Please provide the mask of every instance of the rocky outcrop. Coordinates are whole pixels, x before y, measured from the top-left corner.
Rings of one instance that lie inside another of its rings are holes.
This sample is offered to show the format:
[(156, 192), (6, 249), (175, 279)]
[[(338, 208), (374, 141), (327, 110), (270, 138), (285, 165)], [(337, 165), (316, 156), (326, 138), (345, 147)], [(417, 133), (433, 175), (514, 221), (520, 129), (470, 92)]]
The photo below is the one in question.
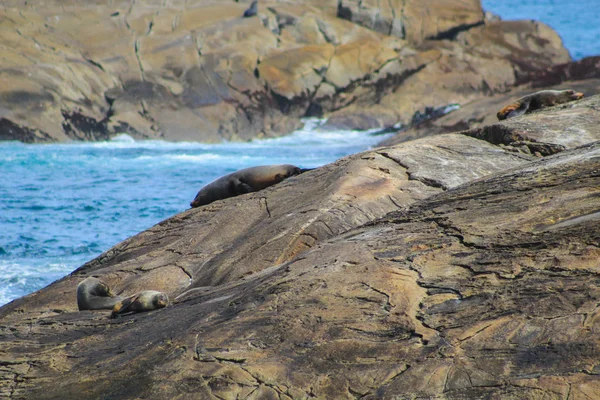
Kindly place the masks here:
[(257, 17), (241, 18), (249, 3), (200, 0), (154, 3), (119, 0), (82, 5), (76, 2), (7, 0), (0, 11), (3, 54), (0, 59), (2, 86), (0, 90), (0, 139), (33, 142), (72, 140), (103, 140), (123, 131), (137, 138), (208, 141), (241, 140), (278, 135), (298, 129), (304, 116), (331, 116), (329, 127), (378, 128), (409, 122), (414, 113), (428, 106), (467, 102), (483, 94), (504, 91), (528, 74), (570, 59), (557, 34), (542, 23), (527, 21), (486, 21), (478, 0), (366, 2), (305, 1), (292, 3), (272, 0), (259, 3)]
[[(448, 398), (546, 398), (576, 396), (598, 397), (598, 303), (600, 296), (597, 267), (600, 169), (599, 95), (501, 122), (491, 127), (432, 137), (353, 155), (261, 191), (219, 201), (181, 213), (127, 240), (52, 285), (0, 308), (0, 396), (11, 398), (215, 398)], [(175, 301), (165, 309), (110, 320), (107, 311), (76, 311), (75, 290), (78, 282), (89, 275), (100, 276), (120, 295), (144, 289), (164, 290)], [(533, 151), (546, 145), (553, 148), (553, 152)], [(555, 135), (562, 123), (562, 136)]]
[(482, 25), (484, 14), (479, 0), (450, 0), (443, 3), (431, 0), (427, 0), (419, 2), (409, 2), (398, 0), (383, 2), (371, 0), (338, 0), (338, 17), (346, 19), (383, 34), (395, 36), (407, 40), (412, 43), (419, 44), (426, 40), (448, 38), (454, 38), (458, 33), (471, 27)]
[[(518, 86), (505, 93), (486, 96), (461, 105), (459, 109), (446, 115), (416, 121), (407, 128), (399, 131), (396, 135), (381, 142), (384, 147), (431, 135), (492, 126), (504, 126), (503, 124), (497, 125), (498, 120), (496, 114), (499, 110), (513, 101), (527, 94), (544, 89), (573, 89), (584, 93), (586, 97), (600, 94), (600, 56), (593, 56), (574, 62), (557, 65), (540, 72), (526, 74), (517, 82)], [(535, 122), (537, 127), (532, 129), (537, 130), (546, 123), (552, 124), (552, 120), (544, 120), (543, 116), (527, 119)], [(580, 107), (574, 103), (563, 105), (563, 108)], [(556, 121), (558, 129), (564, 128), (560, 122)], [(569, 138), (572, 136), (564, 135)]]

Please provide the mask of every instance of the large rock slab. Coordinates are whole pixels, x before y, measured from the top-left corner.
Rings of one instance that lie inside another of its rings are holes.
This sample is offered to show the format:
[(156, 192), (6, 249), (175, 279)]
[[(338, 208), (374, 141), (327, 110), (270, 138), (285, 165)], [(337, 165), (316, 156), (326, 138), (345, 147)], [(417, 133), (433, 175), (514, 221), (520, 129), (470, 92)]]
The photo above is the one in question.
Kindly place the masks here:
[(326, 239), (340, 234), (417, 201), (472, 180), (509, 168), (517, 167), (532, 161), (535, 157), (504, 150), (483, 141), (460, 135), (445, 135), (396, 147), (373, 150), (343, 158), (336, 162), (292, 178), (265, 190), (216, 202), (184, 212), (119, 244), (80, 268), (77, 273), (61, 281), (49, 291), (43, 290), (12, 305), (13, 309), (24, 307), (43, 313), (49, 309), (74, 311), (76, 307), (70, 296), (57, 298), (56, 291), (67, 293), (86, 275), (101, 275), (117, 294), (131, 293), (148, 288), (164, 291), (172, 298), (191, 288), (225, 284), (291, 260)]
[[(600, 297), (597, 260), (600, 252), (597, 226), (600, 206), (600, 146), (597, 142), (539, 159), (462, 135), (443, 135), (401, 145), (362, 153), (283, 182), (264, 191), (228, 199), (182, 213), (125, 242), (63, 280), (0, 308), (0, 394), (16, 398), (214, 398), (448, 398), (552, 398), (580, 392), (592, 398), (598, 397), (598, 304)], [(78, 280), (89, 274), (103, 276), (119, 287), (119, 278), (133, 289), (136, 281), (168, 287), (178, 268), (183, 271), (170, 293), (181, 293), (173, 305), (161, 310), (110, 320), (107, 312), (75, 312), (74, 290)], [(210, 252), (222, 259), (211, 265)]]
[(56, 1), (35, 2), (20, 0), (3, 1), (0, 68), (0, 139), (33, 142), (76, 140), (105, 140), (123, 131), (136, 138), (215, 142), (277, 136), (300, 128), (304, 116), (331, 116), (344, 119), (353, 128), (386, 127), (409, 122), (414, 112), (439, 103), (464, 103), (484, 93), (502, 92), (524, 76), (570, 59), (557, 34), (543, 24), (529, 21), (507, 22), (485, 21), (478, 0), (368, 2), (351, 3), (348, 7), (371, 13), (378, 7), (373, 26), (361, 18), (343, 18), (335, 2), (305, 1), (293, 3), (274, 0), (260, 3), (257, 17), (241, 18), (248, 2), (200, 0), (165, 2), (132, 2), (123, 0), (87, 3)]

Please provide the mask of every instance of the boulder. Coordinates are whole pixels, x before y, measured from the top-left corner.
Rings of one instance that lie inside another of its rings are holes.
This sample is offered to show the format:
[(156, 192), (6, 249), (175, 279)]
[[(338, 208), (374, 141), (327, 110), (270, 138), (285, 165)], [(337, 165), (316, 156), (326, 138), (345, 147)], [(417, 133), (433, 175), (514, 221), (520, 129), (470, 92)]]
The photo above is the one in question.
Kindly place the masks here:
[[(127, 240), (52, 285), (0, 308), (0, 395), (12, 398), (214, 398), (448, 398), (551, 398), (580, 392), (591, 398), (600, 396), (596, 375), (598, 369), (597, 308), (600, 296), (597, 266), (600, 168), (599, 130), (588, 124), (589, 111), (600, 106), (600, 96), (594, 96), (571, 107), (561, 106), (509, 120), (511, 129), (525, 131), (539, 115), (562, 123), (573, 141), (549, 156), (528, 154), (459, 133), (435, 136), (353, 155), (261, 191), (219, 201), (181, 213)], [(121, 295), (147, 288), (167, 292), (174, 303), (163, 309), (110, 320), (108, 311), (76, 311), (75, 290), (78, 282), (89, 275), (100, 276)]]
[(484, 23), (484, 14), (480, 2), (476, 0), (453, 0), (441, 2), (430, 0), (409, 2), (397, 0), (382, 2), (371, 0), (338, 0), (338, 17), (352, 21), (358, 24), (383, 34), (396, 36), (414, 43), (419, 44), (428, 39), (453, 38), (458, 32)]
[(350, 121), (358, 115), (373, 122), (369, 125), (360, 125), (369, 129), (390, 127), (398, 123), (408, 126), (413, 116), (427, 107), (439, 107), (456, 103), (461, 105), (479, 100), (486, 95), (504, 93), (518, 83), (533, 77), (533, 71), (543, 70), (556, 63), (565, 63), (570, 60), (568, 53), (563, 47), (559, 36), (543, 23), (529, 21), (499, 21), (475, 27), (459, 34), (456, 40), (427, 41), (414, 53), (410, 54), (406, 48), (398, 63), (389, 63), (379, 73), (387, 78), (383, 80), (372, 79), (378, 89), (373, 96), (356, 96), (349, 106), (331, 113), (325, 126), (330, 129), (338, 129), (351, 125)]
[(214, 142), (270, 137), (285, 134), (302, 127), (302, 116), (332, 117), (330, 127), (345, 126), (363, 129), (388, 127), (401, 123), (406, 125), (416, 111), (449, 103), (465, 103), (481, 95), (503, 91), (530, 74), (570, 60), (557, 34), (545, 25), (530, 21), (486, 21), (478, 0), (364, 2), (304, 1), (292, 3), (272, 0), (259, 3), (257, 16), (241, 17), (250, 2), (196, 0), (167, 2), (133, 2), (122, 0), (87, 3), (54, 0), (41, 3), (21, 0), (3, 1), (0, 43), (5, 50), (0, 58), (0, 140), (39, 142), (75, 140), (105, 140), (119, 133), (127, 133), (136, 138)]

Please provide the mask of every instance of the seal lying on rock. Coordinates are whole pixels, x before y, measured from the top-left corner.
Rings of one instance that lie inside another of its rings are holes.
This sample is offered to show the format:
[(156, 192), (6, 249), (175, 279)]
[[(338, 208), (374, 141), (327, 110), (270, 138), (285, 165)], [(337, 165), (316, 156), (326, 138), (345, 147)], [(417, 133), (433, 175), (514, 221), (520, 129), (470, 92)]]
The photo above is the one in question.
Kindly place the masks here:
[(520, 98), (511, 104), (506, 106), (500, 110), (497, 114), (498, 119), (501, 120), (519, 116), (532, 111), (572, 101), (581, 99), (585, 94), (577, 92), (573, 90), (544, 90), (533, 93)]
[(112, 309), (123, 298), (119, 297), (114, 297), (107, 284), (96, 278), (92, 277), (88, 277), (78, 284), (77, 289), (77, 300), (79, 311), (85, 310)]
[(158, 291), (146, 290), (126, 298), (114, 305), (111, 317), (114, 318), (120, 315), (139, 312), (149, 311), (165, 307), (168, 305), (169, 301), (168, 296), (164, 293)]
[(278, 183), (291, 176), (298, 175), (311, 169), (302, 169), (293, 165), (285, 164), (280, 165), (273, 165), (259, 166), (243, 169), (221, 177), (210, 183), (201, 189), (190, 204), (192, 208), (197, 207), (211, 203), (215, 201), (251, 192), (258, 191)]

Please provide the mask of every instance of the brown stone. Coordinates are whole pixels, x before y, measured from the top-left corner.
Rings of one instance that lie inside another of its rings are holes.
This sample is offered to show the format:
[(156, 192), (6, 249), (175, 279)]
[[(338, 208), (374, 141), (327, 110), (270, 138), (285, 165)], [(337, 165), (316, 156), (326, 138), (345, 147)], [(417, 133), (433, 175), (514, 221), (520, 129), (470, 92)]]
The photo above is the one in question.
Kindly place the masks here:
[(397, 36), (413, 43), (419, 44), (428, 39), (438, 39), (455, 36), (459, 32), (473, 26), (483, 24), (483, 12), (480, 2), (476, 0), (454, 0), (441, 2), (432, 0), (409, 2), (397, 0), (386, 2), (380, 2), (371, 0), (363, 1), (341, 0), (338, 7), (338, 16), (352, 21), (360, 25), (384, 34)]
[[(426, 41), (417, 53), (405, 50), (399, 64), (404, 70), (398, 70), (395, 65), (390, 63), (391, 69), (380, 74), (382, 78), (374, 82), (377, 89), (372, 95), (354, 95), (352, 104), (329, 115), (332, 119), (331, 127), (336, 128), (340, 118), (346, 119), (353, 115), (360, 115), (372, 123), (366, 128), (386, 128), (399, 123), (409, 125), (414, 114), (425, 110), (425, 106), (438, 107), (456, 103), (462, 105), (481, 100), (483, 95), (491, 95), (505, 92), (515, 85), (518, 77), (551, 66), (554, 60), (569, 61), (569, 54), (562, 46), (560, 38), (544, 24), (528, 21), (501, 21), (470, 29), (459, 34), (456, 42), (446, 41)], [(389, 123), (392, 113), (396, 119), (393, 123)], [(369, 86), (365, 82), (361, 88)], [(545, 54), (538, 57), (539, 52)]]
[[(565, 126), (566, 120), (557, 121), (545, 119), (546, 113), (532, 119), (523, 119), (524, 123), (532, 123), (526, 128), (527, 132), (521, 131), (519, 139), (511, 139), (509, 133), (504, 140), (499, 139), (499, 129), (504, 129), (505, 124), (499, 123), (496, 114), (500, 109), (521, 97), (541, 89), (571, 89), (584, 93), (587, 97), (595, 95), (600, 93), (600, 75), (596, 74), (589, 78), (590, 73), (587, 69), (578, 74), (567, 75), (568, 71), (578, 71), (578, 65), (588, 65), (595, 62), (596, 56), (570, 64), (561, 65), (561, 71), (567, 71), (560, 76), (570, 76), (573, 80), (550, 86), (537, 87), (534, 83), (525, 84), (515, 88), (506, 93), (480, 98), (463, 105), (457, 110), (437, 119), (423, 122), (401, 131), (396, 135), (383, 141), (381, 145), (393, 145), (406, 141), (431, 135), (470, 129), (477, 135), (483, 138), (479, 132), (486, 130), (488, 138), (492, 131), (496, 131), (496, 139), (492, 139), (493, 143), (507, 145), (516, 141), (538, 141), (547, 143), (551, 145), (562, 145), (560, 136), (577, 146), (577, 136), (565, 135), (561, 133)], [(589, 132), (598, 117), (592, 108), (581, 115), (579, 105), (585, 109), (587, 103), (584, 96), (583, 103), (574, 102), (565, 104), (562, 108), (573, 108), (579, 110), (573, 114), (560, 114), (567, 120), (574, 118), (590, 118), (590, 122), (585, 124), (585, 132)], [(547, 136), (541, 138), (543, 127), (552, 129)], [(585, 137), (591, 133), (584, 133)], [(554, 134), (554, 138), (549, 137)]]
[(353, 121), (352, 115), (360, 114), (356, 128), (385, 128), (399, 123), (408, 124), (414, 112), (448, 103), (464, 104), (484, 94), (503, 91), (515, 84), (515, 77), (521, 80), (570, 59), (557, 34), (545, 25), (529, 21), (485, 22), (479, 0), (360, 2), (342, 2), (342, 8), (352, 10), (351, 18), (338, 17), (337, 1), (262, 2), (255, 18), (241, 18), (249, 2), (218, 2), (203, 0), (162, 2), (133, 2), (120, 0), (82, 5), (76, 2), (11, 0), (3, 2), (0, 67), (0, 138), (33, 142), (76, 140), (105, 140), (119, 133), (128, 133), (135, 138), (216, 142), (224, 140), (242, 140), (286, 134), (301, 126), (301, 116), (341, 117), (347, 125)]
[[(441, 135), (353, 155), (261, 191), (223, 200), (181, 213), (121, 243), (60, 281), (0, 308), (0, 395), (12, 398), (192, 398), (420, 398), (550, 398), (576, 392), (594, 399), (600, 392), (594, 377), (598, 370), (598, 244), (600, 146), (596, 140), (587, 144), (577, 132), (599, 132), (585, 119), (600, 101), (597, 95), (571, 107), (559, 106), (510, 120), (512, 129), (524, 129), (541, 116), (565, 123), (565, 134), (584, 144), (541, 159), (460, 134)], [(102, 277), (120, 295), (143, 289), (161, 289), (175, 300), (168, 308), (112, 320), (104, 311), (76, 311), (75, 290), (78, 281), (91, 274)]]

